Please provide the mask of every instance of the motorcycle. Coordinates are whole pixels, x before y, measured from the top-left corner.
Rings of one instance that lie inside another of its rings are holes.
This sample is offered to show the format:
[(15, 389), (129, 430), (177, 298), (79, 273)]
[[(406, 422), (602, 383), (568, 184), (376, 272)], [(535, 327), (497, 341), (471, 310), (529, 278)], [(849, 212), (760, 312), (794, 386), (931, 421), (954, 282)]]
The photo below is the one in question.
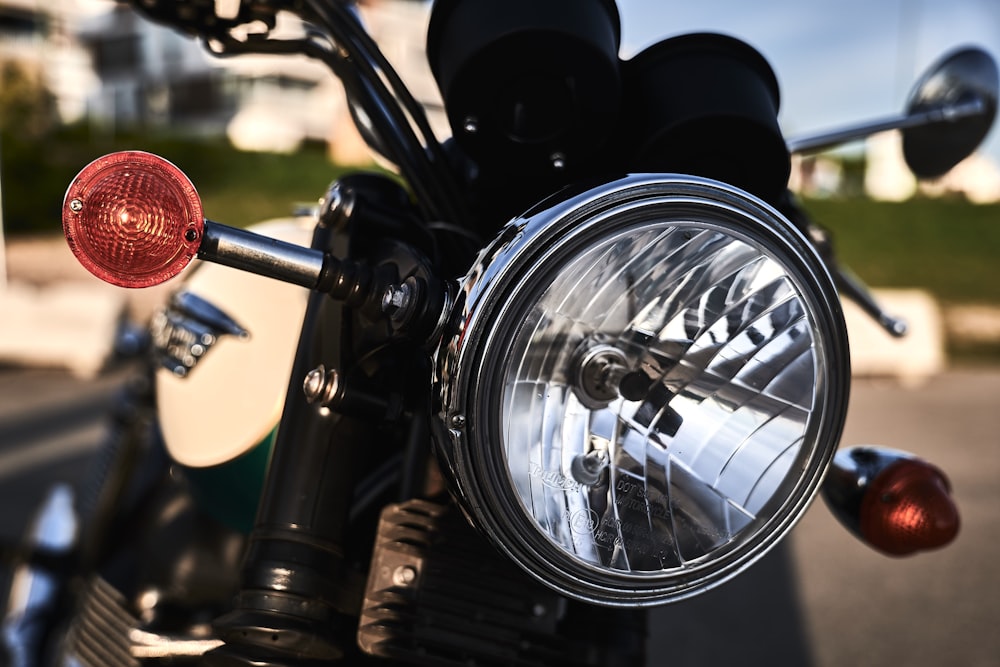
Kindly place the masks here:
[[(897, 556), (946, 545), (958, 532), (959, 517), (942, 470), (903, 452), (880, 447), (837, 449), (848, 403), (850, 367), (840, 295), (854, 299), (892, 335), (905, 335), (905, 323), (885, 313), (860, 282), (838, 264), (829, 238), (787, 191), (791, 153), (809, 153), (888, 129), (902, 129), (906, 163), (922, 178), (944, 174), (982, 141), (997, 111), (997, 69), (989, 54), (969, 47), (944, 57), (918, 82), (904, 114), (823, 134), (785, 139), (777, 125), (779, 91), (772, 68), (754, 48), (731, 36), (696, 34), (666, 39), (623, 61), (614, 0), (575, 0), (573, 7), (525, 0), (437, 0), (432, 8), (426, 51), (454, 136), (442, 143), (349, 4), (324, 0), (135, 1), (136, 10), (202, 40), (213, 55), (304, 54), (323, 62), (342, 80), (359, 133), (399, 174), (355, 173), (332, 183), (315, 212), (242, 230), (206, 219), (195, 187), (175, 165), (139, 150), (110, 154), (85, 167), (66, 191), (62, 221), (69, 246), (88, 271), (128, 289), (158, 284), (192, 268), (144, 337), (142, 373), (125, 388), (93, 484), (76, 500), (62, 487), (43, 506), (18, 560), (2, 629), (13, 665), (137, 665), (162, 661), (236, 667), (335, 664), (501, 665), (633, 665), (645, 662), (646, 614), (655, 605), (683, 602), (744, 572), (782, 539), (819, 493), (850, 531), (878, 550)], [(275, 31), (279, 14), (298, 17), (299, 32)]]

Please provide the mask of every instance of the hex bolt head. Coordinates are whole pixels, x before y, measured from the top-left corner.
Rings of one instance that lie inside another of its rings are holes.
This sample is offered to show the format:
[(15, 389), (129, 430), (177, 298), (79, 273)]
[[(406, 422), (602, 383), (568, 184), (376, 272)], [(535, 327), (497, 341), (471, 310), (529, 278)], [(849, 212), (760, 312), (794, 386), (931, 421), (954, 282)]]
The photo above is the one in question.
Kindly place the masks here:
[(394, 570), (392, 577), (394, 584), (401, 586), (409, 586), (413, 584), (417, 577), (417, 571), (412, 565), (401, 565)]
[(413, 287), (408, 283), (405, 282), (399, 285), (391, 285), (387, 287), (383, 295), (381, 304), (383, 313), (394, 319), (399, 320), (404, 318), (413, 301)]

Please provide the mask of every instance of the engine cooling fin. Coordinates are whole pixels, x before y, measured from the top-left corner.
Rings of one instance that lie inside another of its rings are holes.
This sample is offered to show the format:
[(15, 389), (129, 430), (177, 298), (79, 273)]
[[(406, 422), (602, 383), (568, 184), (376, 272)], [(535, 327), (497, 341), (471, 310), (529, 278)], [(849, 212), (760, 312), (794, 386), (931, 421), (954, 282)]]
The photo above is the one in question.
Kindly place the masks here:
[(495, 552), (452, 506), (417, 500), (386, 507), (382, 514), (358, 632), (358, 644), (368, 654), (419, 665), (492, 666), (538, 667), (642, 664), (645, 638), (644, 616), (642, 611), (604, 610), (600, 631), (589, 621), (590, 608), (566, 599), (535, 582)]
[(80, 609), (68, 632), (63, 655), (65, 664), (78, 664), (84, 667), (139, 667), (140, 663), (130, 651), (129, 631), (138, 626), (138, 619), (130, 613), (124, 596), (101, 577), (95, 576), (89, 581)]

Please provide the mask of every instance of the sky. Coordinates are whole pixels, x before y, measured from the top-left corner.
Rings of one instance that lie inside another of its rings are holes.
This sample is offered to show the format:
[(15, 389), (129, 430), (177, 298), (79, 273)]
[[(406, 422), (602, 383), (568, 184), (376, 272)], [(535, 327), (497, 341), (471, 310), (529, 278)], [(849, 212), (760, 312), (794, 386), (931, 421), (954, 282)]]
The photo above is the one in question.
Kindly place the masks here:
[[(920, 74), (949, 50), (966, 45), (979, 45), (1000, 61), (1000, 0), (616, 0), (622, 17), (622, 55), (627, 58), (660, 39), (694, 31), (722, 32), (745, 40), (760, 51), (774, 67), (782, 92), (780, 120), (785, 136), (791, 138), (897, 114), (904, 109), (907, 96)], [(1000, 164), (1000, 128), (994, 126), (982, 148)], [(107, 0), (76, 0), (83, 5), (106, 6)]]
[[(882, 118), (902, 112), (908, 95), (919, 75), (945, 53), (960, 46), (977, 45), (1000, 61), (1000, 0), (668, 0), (617, 0), (622, 17), (622, 55), (628, 57), (663, 38), (694, 31), (720, 32), (742, 39), (758, 49), (768, 60), (777, 74), (782, 96), (779, 119), (786, 138), (833, 129), (856, 122)], [(1000, 164), (1000, 129), (995, 125), (986, 139), (984, 150)]]

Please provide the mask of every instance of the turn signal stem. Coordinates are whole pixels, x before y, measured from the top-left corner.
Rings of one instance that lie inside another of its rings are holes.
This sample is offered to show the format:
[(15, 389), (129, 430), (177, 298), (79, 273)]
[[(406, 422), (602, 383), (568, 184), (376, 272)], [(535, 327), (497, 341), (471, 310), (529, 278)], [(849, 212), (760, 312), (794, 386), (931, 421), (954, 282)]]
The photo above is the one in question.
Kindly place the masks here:
[(823, 496), (834, 515), (863, 542), (886, 555), (901, 556), (945, 546), (957, 536), (960, 523), (958, 509), (952, 497), (950, 484), (944, 473), (934, 465), (904, 452), (878, 447), (854, 447), (837, 453), (823, 488)]
[(319, 291), (350, 307), (363, 311), (371, 316), (388, 318), (395, 330), (422, 337), (435, 329), (447, 304), (447, 286), (431, 276), (427, 280), (410, 277), (401, 282), (395, 279), (395, 271), (377, 272), (368, 264), (334, 256), (330, 254), (206, 220), (202, 242), (197, 253), (197, 258)]
[(367, 264), (339, 258), (312, 248), (303, 247), (241, 229), (205, 220), (204, 237), (196, 255), (200, 259), (322, 292), (350, 307), (381, 312), (383, 295), (391, 286), (390, 282), (378, 279)]
[[(304, 247), (204, 219), (201, 199), (194, 186), (179, 168), (159, 156), (139, 151), (122, 151), (101, 157), (85, 167), (72, 182), (65, 197), (62, 216), (65, 236), (71, 249), (83, 266), (102, 280), (124, 287), (135, 288), (157, 285), (179, 274), (194, 257), (328, 294), (332, 298), (375, 318), (387, 317), (395, 331), (421, 336), (436, 329), (448, 300), (445, 286), (432, 277), (398, 282), (394, 270), (378, 272), (364, 262), (338, 258), (315, 248)], [(328, 218), (336, 212), (349, 216), (354, 207), (352, 198), (333, 197), (325, 213)]]

